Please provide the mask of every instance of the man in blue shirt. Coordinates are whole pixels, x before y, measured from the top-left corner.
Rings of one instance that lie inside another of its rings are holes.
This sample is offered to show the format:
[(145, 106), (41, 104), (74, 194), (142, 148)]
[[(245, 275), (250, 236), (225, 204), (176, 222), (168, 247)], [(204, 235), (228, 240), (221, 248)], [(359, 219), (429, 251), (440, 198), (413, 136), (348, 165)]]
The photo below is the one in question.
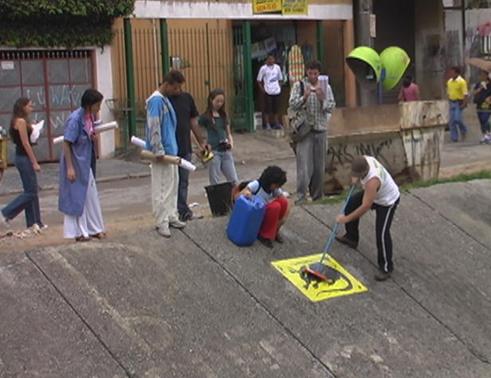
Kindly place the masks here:
[(156, 160), (151, 166), (152, 208), (156, 223), (157, 232), (162, 236), (167, 238), (171, 237), (170, 228), (183, 228), (186, 224), (178, 219), (177, 205), (178, 185), (178, 166), (173, 164), (165, 164), (161, 161), (165, 155), (177, 156), (178, 148), (176, 137), (177, 118), (173, 107), (169, 99), (170, 96), (178, 96), (181, 92), (181, 87), (185, 80), (183, 75), (178, 71), (172, 69), (165, 77), (158, 89), (146, 101), (147, 117), (146, 130), (146, 148), (156, 156)]

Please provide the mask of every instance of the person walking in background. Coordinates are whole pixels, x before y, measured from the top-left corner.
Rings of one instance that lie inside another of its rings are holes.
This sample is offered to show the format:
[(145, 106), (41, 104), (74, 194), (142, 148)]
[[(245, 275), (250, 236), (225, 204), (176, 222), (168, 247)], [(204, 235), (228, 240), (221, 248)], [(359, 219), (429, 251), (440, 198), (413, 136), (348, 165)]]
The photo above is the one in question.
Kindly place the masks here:
[(169, 99), (173, 96), (178, 96), (181, 92), (181, 87), (185, 80), (181, 72), (173, 70), (166, 74), (163, 81), (157, 90), (146, 100), (147, 116), (147, 122), (145, 131), (147, 149), (156, 156), (156, 160), (151, 166), (151, 182), (153, 214), (155, 218), (157, 233), (166, 238), (171, 238), (170, 227), (180, 229), (185, 227), (186, 223), (179, 220), (177, 211), (178, 191), (178, 166), (173, 164), (165, 164), (160, 161), (166, 155), (178, 155), (178, 148), (176, 135), (177, 121), (175, 111)]
[(412, 76), (408, 75), (407, 75), (403, 81), (401, 89), (398, 98), (400, 102), (420, 101), (420, 97), (419, 86), (413, 82)]
[(92, 238), (102, 239), (106, 237), (102, 213), (92, 166), (93, 166), (94, 121), (96, 116), (100, 110), (103, 99), (103, 95), (95, 89), (87, 89), (82, 95), (80, 108), (71, 113), (65, 123), (63, 149), (60, 160), (59, 209), (64, 215), (64, 238), (72, 238), (81, 242), (88, 241)]
[(447, 82), (447, 92), (450, 108), (449, 125), (451, 141), (454, 142), (458, 142), (459, 138), (459, 130), (461, 139), (463, 141), (465, 140), (467, 132), (467, 128), (462, 119), (464, 110), (467, 105), (468, 97), (468, 88), (466, 80), (461, 75), (461, 71), (459, 67), (452, 67), (450, 70), (450, 78)]
[(265, 128), (282, 129), (279, 113), (279, 106), (281, 91), (281, 85), (280, 83), (283, 79), (283, 75), (280, 67), (275, 62), (275, 57), (272, 55), (268, 55), (266, 62), (260, 69), (257, 77), (257, 81), (260, 89), (264, 96), (264, 110), (266, 122)]
[(319, 200), (323, 196), (325, 164), (327, 149), (327, 130), (331, 115), (335, 107), (335, 102), (331, 87), (326, 81), (322, 82), (318, 79), (321, 71), (321, 64), (317, 61), (312, 61), (307, 66), (307, 78), (294, 84), (291, 93), (289, 104), (292, 110), (297, 111), (305, 111), (306, 117), (305, 126), (310, 128), (309, 133), (300, 141), (296, 145), (297, 191), (297, 205), (302, 204), (306, 202), (307, 191), (309, 191), (313, 200)]
[(21, 97), (14, 104), (12, 117), (9, 130), (10, 136), (16, 147), (15, 154), (15, 165), (20, 175), (23, 187), (23, 193), (18, 196), (1, 210), (1, 219), (4, 224), (13, 219), (21, 212), (25, 211), (26, 226), (29, 228), (35, 226), (42, 228), (46, 227), (41, 220), (38, 192), (37, 173), (41, 170), (31, 145), (30, 137), (33, 129), (29, 120), (33, 110), (33, 103), (27, 98)]
[(484, 143), (488, 144), (491, 143), (491, 137), (490, 126), (489, 122), (491, 114), (491, 74), (484, 71), (482, 71), (481, 76), (481, 81), (475, 85), (473, 93), (474, 98), (474, 102), (476, 105), (477, 114), (480, 124), (482, 136), (480, 143)]
[(199, 119), (199, 124), (205, 128), (207, 132), (207, 142), (210, 146), (213, 152), (214, 156), (209, 165), (209, 177), (210, 185), (215, 185), (219, 183), (221, 174), (225, 176), (226, 180), (234, 185), (238, 185), (238, 178), (232, 152), (234, 145), (229, 121), (225, 109), (225, 92), (221, 89), (214, 89), (209, 93), (206, 112), (201, 115)]
[[(199, 114), (193, 98), (188, 92), (181, 92), (180, 94), (169, 97), (177, 118), (177, 129), (176, 133), (178, 149), (178, 156), (189, 161), (192, 159), (191, 131), (198, 142), (199, 148), (203, 151), (209, 148), (204, 143), (198, 123)], [(178, 181), (178, 200), (177, 204), (179, 219), (184, 222), (196, 218), (187, 203), (189, 180), (189, 171), (180, 167), (179, 166), (178, 171), (179, 178)]]

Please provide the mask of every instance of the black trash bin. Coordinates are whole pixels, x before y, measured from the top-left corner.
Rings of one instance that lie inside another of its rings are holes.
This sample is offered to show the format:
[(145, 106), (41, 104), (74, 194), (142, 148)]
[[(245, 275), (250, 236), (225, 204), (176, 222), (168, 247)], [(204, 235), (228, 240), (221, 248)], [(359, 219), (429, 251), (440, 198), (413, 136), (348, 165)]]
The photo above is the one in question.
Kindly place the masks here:
[(205, 188), (210, 208), (213, 216), (223, 216), (228, 214), (232, 206), (231, 196), (232, 192), (233, 184), (228, 182), (218, 184), (206, 186)]

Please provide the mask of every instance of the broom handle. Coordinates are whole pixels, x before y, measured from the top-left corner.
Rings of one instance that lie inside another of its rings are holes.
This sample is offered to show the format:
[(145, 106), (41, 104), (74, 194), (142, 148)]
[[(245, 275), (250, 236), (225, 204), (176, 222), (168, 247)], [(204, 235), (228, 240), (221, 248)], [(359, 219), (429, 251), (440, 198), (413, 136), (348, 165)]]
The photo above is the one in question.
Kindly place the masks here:
[[(324, 248), (324, 251), (321, 257), (320, 264), (324, 261), (325, 257), (330, 249), (334, 241), (339, 223), (336, 222), (331, 232)], [(354, 191), (355, 185), (352, 185), (349, 190), (346, 198), (343, 204), (341, 211), (342, 214), (344, 214), (347, 205), (353, 191)]]

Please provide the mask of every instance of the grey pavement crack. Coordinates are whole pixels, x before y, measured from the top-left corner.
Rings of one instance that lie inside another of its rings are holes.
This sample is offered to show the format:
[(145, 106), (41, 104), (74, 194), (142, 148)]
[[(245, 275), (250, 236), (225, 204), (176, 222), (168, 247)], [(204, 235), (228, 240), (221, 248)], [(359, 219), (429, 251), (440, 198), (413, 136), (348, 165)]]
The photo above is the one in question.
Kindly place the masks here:
[(80, 320), (84, 325), (94, 336), (103, 348), (123, 371), (125, 372), (126, 376), (131, 378), (135, 376), (135, 375), (131, 373), (111, 350), (107, 344), (103, 340), (70, 302), (48, 275), (34, 259), (30, 256), (29, 252), (23, 252), (27, 258), (45, 278), (48, 282), (60, 296), (62, 299), (69, 307)]
[[(434, 314), (407, 290), (392, 276), (391, 279), (399, 288), (406, 295), (415, 303), (426, 313), (449, 332), (455, 338), (468, 350), (470, 354), (483, 363), (489, 364), (490, 363), (486, 356), (476, 350), (465, 342), (451, 327), (447, 325), (440, 319)], [(305, 207), (303, 207), (304, 212), (305, 211), (316, 220), (329, 229), (331, 229), (331, 227), (321, 219), (311, 212)], [(377, 269), (377, 266), (370, 258), (359, 251), (354, 250), (365, 259), (373, 266)], [(443, 218), (448, 221), (444, 216)], [(416, 196), (415, 198), (419, 200)], [(422, 202), (426, 204), (423, 200)]]
[(260, 308), (275, 322), (279, 325), (282, 330), (294, 340), (316, 361), (330, 374), (330, 378), (334, 378), (338, 377), (334, 373), (296, 334), (289, 328), (262, 302), (244, 285), (236, 275), (198, 243), (189, 235), (188, 235), (184, 229), (180, 231), (201, 251), (240, 287), (256, 304)]

